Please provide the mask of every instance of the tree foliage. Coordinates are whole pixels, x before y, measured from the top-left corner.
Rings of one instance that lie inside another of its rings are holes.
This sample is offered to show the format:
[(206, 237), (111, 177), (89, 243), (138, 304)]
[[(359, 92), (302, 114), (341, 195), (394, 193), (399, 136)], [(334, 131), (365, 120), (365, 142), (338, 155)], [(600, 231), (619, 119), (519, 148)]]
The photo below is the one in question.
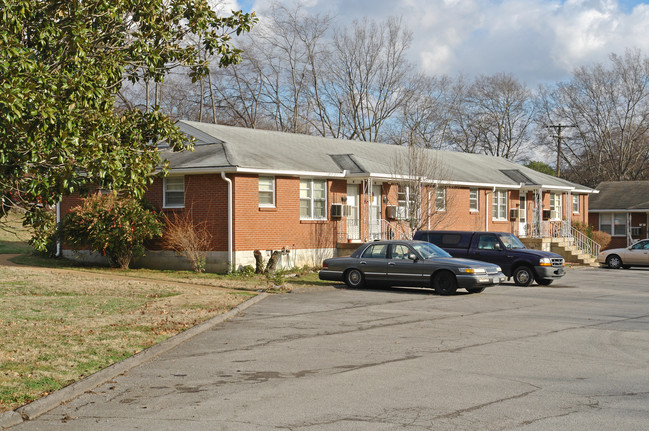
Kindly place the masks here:
[(106, 255), (112, 264), (127, 270), (132, 259), (144, 255), (144, 241), (161, 235), (163, 224), (156, 213), (147, 209), (137, 199), (126, 197), (118, 197), (113, 194), (104, 195), (97, 193), (84, 199), (81, 204), (71, 209), (70, 213), (64, 218), (62, 230), (64, 239), (71, 244), (80, 247), (88, 247), (92, 250)]
[(174, 67), (185, 66), (193, 80), (207, 73), (207, 64), (198, 54), (198, 46), (185, 42), (190, 35), (200, 36), (202, 50), (217, 57), (220, 67), (239, 61), (240, 51), (233, 46), (231, 35), (248, 31), (256, 19), (253, 14), (235, 12), (229, 17), (219, 17), (204, 0), (0, 0), (0, 112), (0, 190), (11, 205), (27, 207), (33, 218), (37, 218), (37, 208), (55, 204), (65, 195), (80, 190), (88, 184), (140, 196), (152, 179), (152, 173), (161, 162), (156, 147), (163, 140), (174, 150), (188, 149), (188, 143), (170, 119), (156, 107), (149, 111), (116, 108), (115, 99), (125, 79), (135, 82), (142, 80), (161, 81)]
[(547, 164), (541, 161), (534, 161), (532, 160), (525, 164), (524, 166), (542, 173), (553, 176), (556, 176), (556, 172), (554, 168), (553, 168)]

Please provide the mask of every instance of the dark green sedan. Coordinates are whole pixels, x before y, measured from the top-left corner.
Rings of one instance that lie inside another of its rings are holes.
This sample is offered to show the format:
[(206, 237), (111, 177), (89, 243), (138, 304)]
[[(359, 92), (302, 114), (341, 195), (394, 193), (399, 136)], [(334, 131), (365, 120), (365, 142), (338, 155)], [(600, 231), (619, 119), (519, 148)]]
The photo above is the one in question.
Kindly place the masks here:
[(324, 259), (322, 270), (318, 273), (321, 280), (344, 281), (350, 288), (358, 288), (370, 285), (408, 286), (433, 288), (436, 293), (443, 295), (454, 294), (458, 288), (463, 288), (472, 293), (482, 292), (485, 288), (505, 281), (505, 277), (499, 266), (475, 260), (455, 258), (440, 248), (430, 243), (421, 241), (393, 240), (389, 241), (379, 241), (363, 244), (349, 256)]

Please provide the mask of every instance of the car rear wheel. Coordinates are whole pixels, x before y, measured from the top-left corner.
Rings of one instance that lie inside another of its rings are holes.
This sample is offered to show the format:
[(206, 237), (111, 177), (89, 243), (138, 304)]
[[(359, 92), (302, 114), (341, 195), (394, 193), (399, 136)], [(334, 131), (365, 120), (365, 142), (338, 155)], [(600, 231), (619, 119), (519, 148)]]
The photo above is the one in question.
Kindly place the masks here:
[(437, 294), (442, 295), (451, 295), (455, 293), (457, 289), (457, 281), (455, 275), (447, 271), (443, 271), (438, 273), (433, 276), (432, 284), (433, 288)]
[(349, 269), (345, 274), (345, 282), (348, 287), (353, 288), (360, 288), (364, 286), (364, 280), (363, 275), (361, 271), (357, 269)]
[(621, 258), (617, 255), (614, 254), (607, 257), (606, 262), (607, 266), (612, 269), (618, 269), (622, 266), (622, 262)]
[(525, 287), (530, 285), (534, 278), (534, 276), (531, 268), (526, 266), (519, 266), (514, 270), (513, 275), (514, 281), (516, 285)]

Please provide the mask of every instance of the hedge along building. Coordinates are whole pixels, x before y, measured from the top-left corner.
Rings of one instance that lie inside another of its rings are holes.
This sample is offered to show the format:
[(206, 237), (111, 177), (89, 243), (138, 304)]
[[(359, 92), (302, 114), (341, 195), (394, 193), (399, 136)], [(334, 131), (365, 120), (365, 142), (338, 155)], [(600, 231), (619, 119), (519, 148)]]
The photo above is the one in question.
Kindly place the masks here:
[[(254, 250), (261, 250), (267, 257), (274, 249), (283, 251), (282, 263), (286, 266), (319, 265), (323, 258), (335, 255), (346, 244), (386, 238), (408, 237), (417, 229), (446, 229), (507, 231), (522, 236), (570, 236), (570, 221), (587, 222), (589, 196), (595, 190), (538, 172), (501, 158), (476, 154), (419, 149), (376, 143), (353, 141), (201, 123), (180, 121), (178, 127), (196, 140), (194, 152), (173, 153), (161, 147), (162, 157), (169, 160), (171, 168), (168, 177), (156, 179), (145, 195), (147, 199), (167, 214), (190, 212), (194, 222), (204, 224), (213, 235), (206, 265), (209, 271), (220, 271), (255, 264)], [(171, 251), (153, 250), (138, 260), (137, 265), (168, 268), (188, 267), (188, 263)], [(74, 200), (68, 199), (62, 203), (63, 214), (70, 208)], [(69, 249), (64, 254), (73, 255)]]

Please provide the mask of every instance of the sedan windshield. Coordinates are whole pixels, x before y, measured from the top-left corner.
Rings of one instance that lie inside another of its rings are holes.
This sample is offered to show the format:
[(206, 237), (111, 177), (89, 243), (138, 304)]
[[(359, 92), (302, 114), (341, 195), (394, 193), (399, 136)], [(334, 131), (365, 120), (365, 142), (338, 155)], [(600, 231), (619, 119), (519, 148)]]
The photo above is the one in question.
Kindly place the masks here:
[(415, 243), (411, 246), (425, 259), (440, 257), (451, 257), (451, 255), (442, 249), (430, 243), (423, 242), (419, 243)]
[(498, 234), (499, 237), (506, 249), (522, 249), (526, 248), (522, 242), (515, 236), (512, 234)]

